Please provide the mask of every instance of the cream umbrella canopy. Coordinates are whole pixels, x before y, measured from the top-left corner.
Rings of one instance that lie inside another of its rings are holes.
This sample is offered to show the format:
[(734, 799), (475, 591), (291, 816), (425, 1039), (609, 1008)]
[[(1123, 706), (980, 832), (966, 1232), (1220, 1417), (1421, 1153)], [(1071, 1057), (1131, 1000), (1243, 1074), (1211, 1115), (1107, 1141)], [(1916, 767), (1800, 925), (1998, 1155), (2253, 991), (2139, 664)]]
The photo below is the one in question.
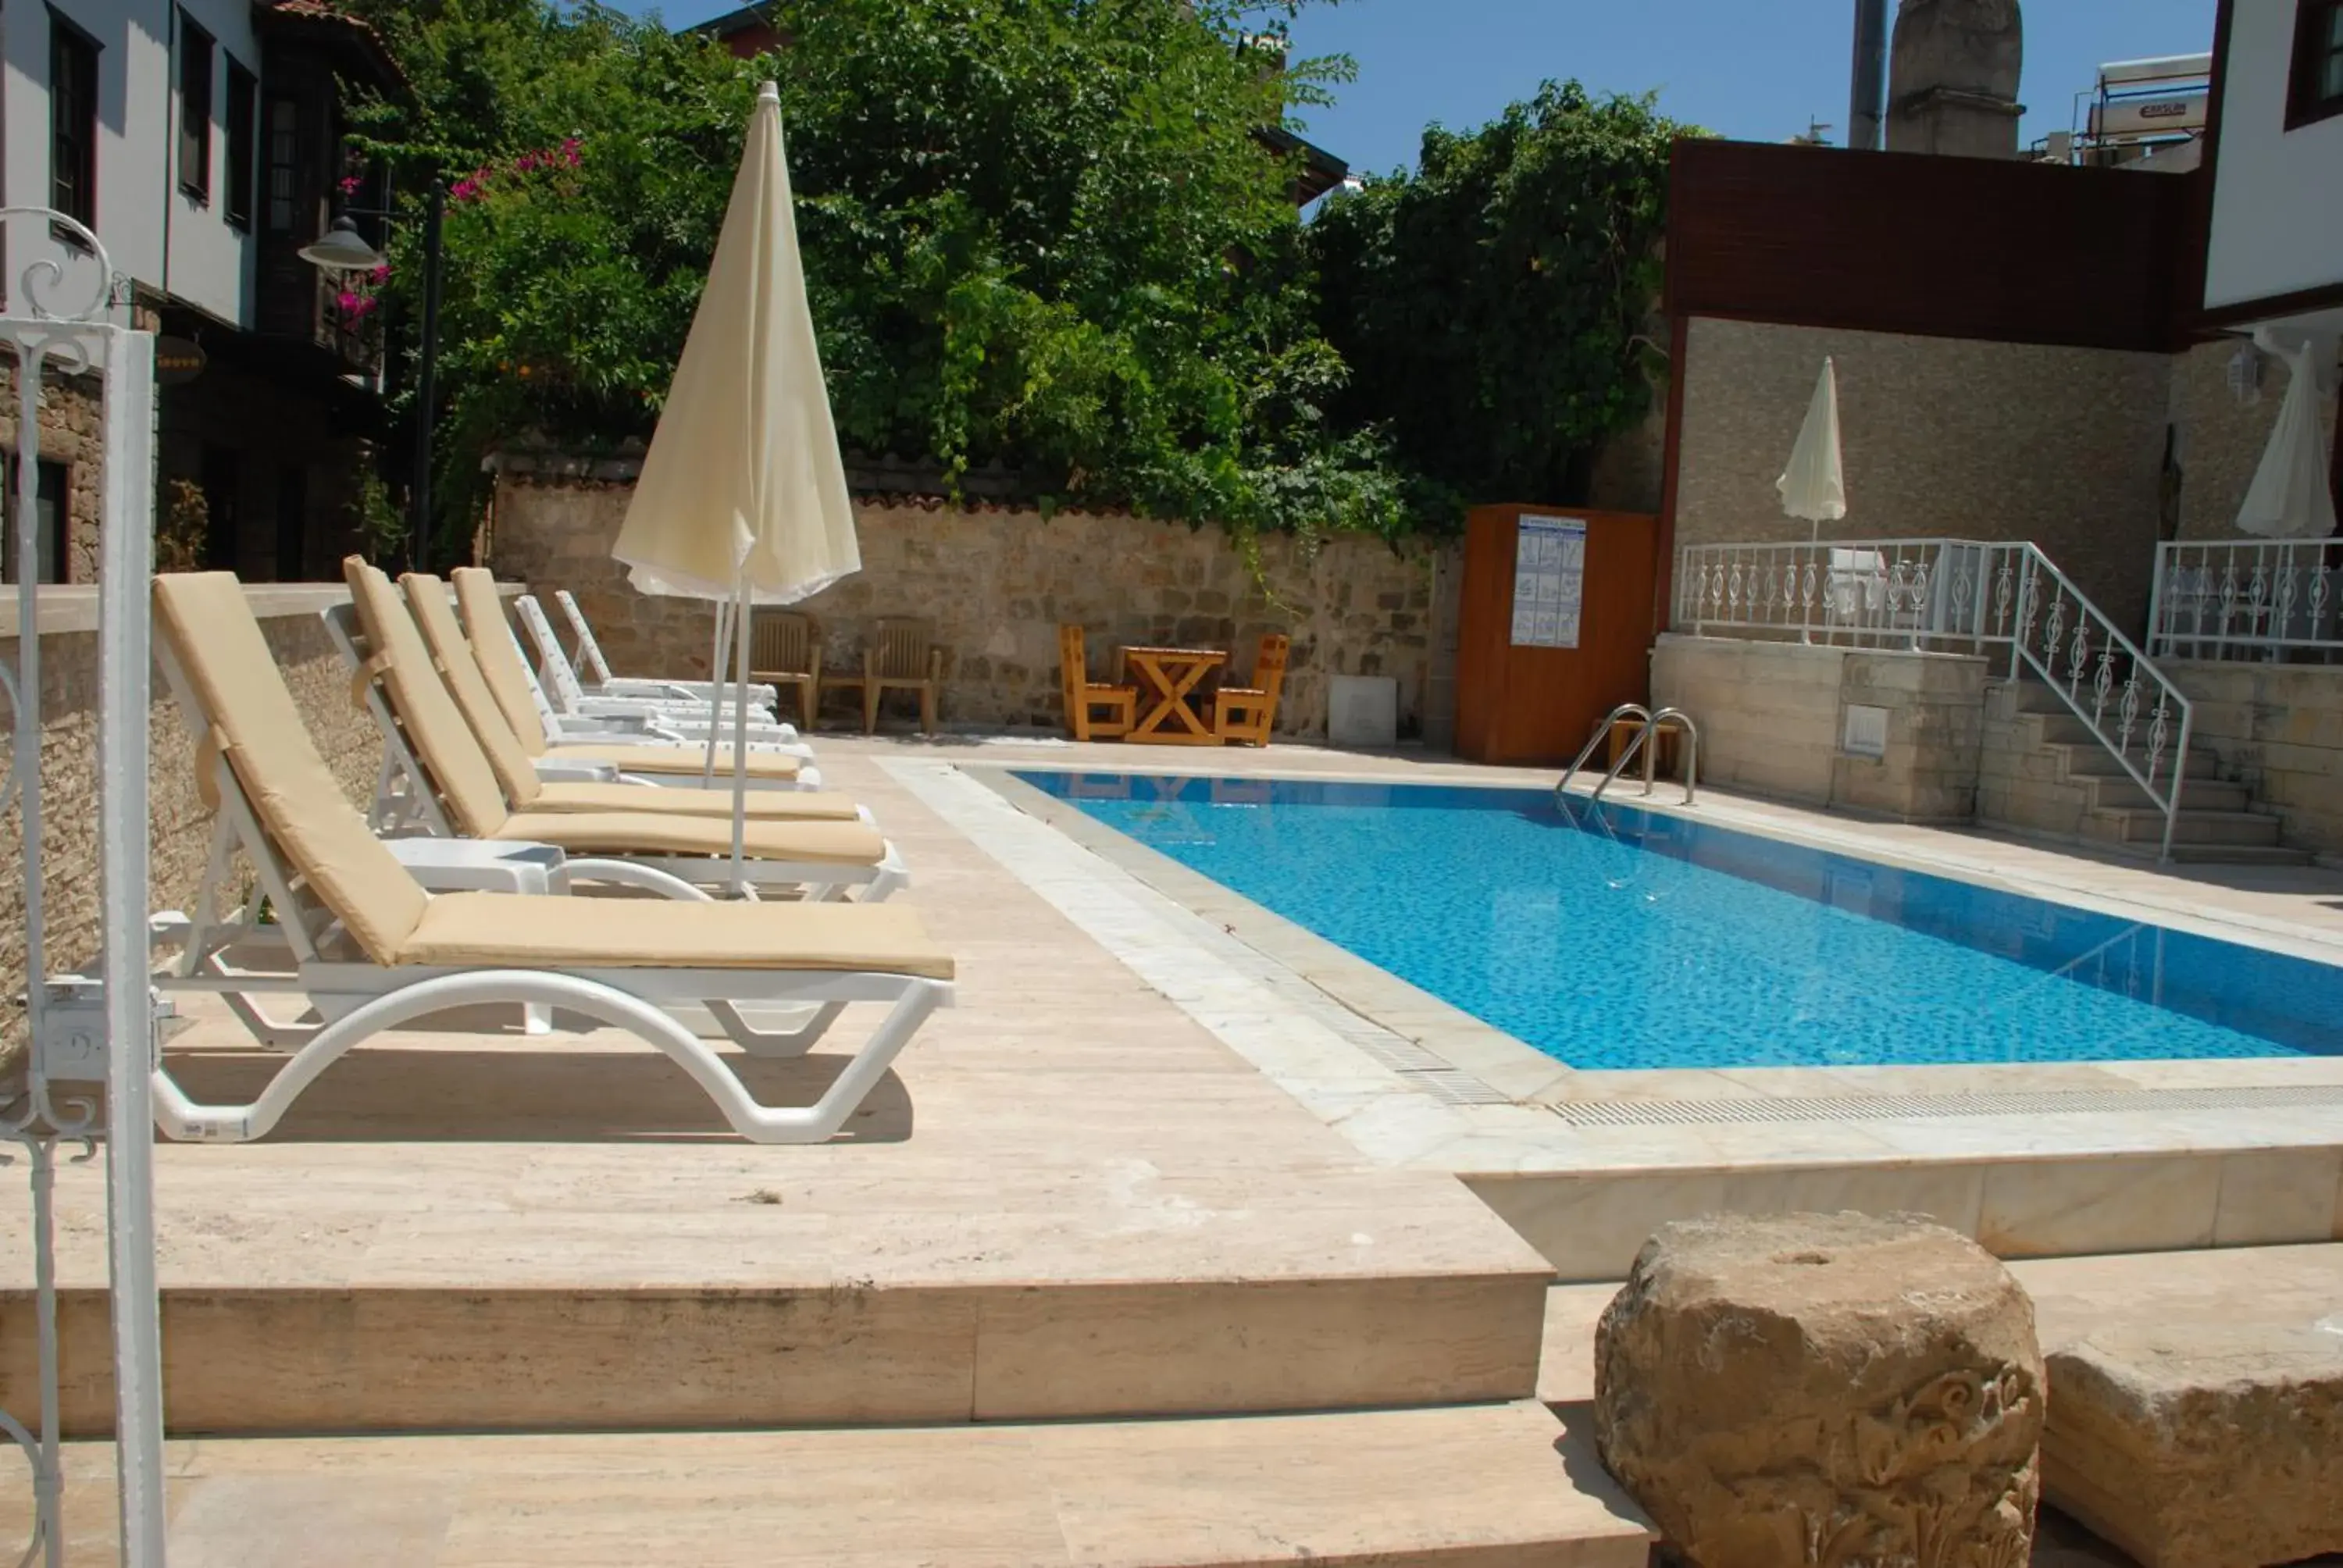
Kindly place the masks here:
[[(612, 555), (628, 567), (632, 586), (649, 594), (712, 599), (728, 608), (736, 650), (734, 860), (741, 859), (745, 809), (749, 611), (753, 605), (794, 603), (860, 569), (859, 546), (804, 285), (776, 85), (762, 84), (704, 291)], [(717, 680), (723, 682), (726, 609), (719, 609)]]
[(1813, 536), (1818, 538), (1820, 522), (1843, 519), (1846, 513), (1834, 360), (1826, 357), (1786, 467), (1775, 483), (1786, 515), (1811, 521)]
[(2264, 330), (2255, 333), (2256, 346), (2286, 360), (2291, 376), (2264, 455), (2241, 505), (2236, 524), (2242, 532), (2276, 539), (2323, 538), (2336, 532), (2337, 514), (2329, 488), (2328, 455), (2321, 435), (2319, 367), (2322, 358), (2332, 361), (2333, 340), (2312, 337), (2293, 349), (2285, 348)]

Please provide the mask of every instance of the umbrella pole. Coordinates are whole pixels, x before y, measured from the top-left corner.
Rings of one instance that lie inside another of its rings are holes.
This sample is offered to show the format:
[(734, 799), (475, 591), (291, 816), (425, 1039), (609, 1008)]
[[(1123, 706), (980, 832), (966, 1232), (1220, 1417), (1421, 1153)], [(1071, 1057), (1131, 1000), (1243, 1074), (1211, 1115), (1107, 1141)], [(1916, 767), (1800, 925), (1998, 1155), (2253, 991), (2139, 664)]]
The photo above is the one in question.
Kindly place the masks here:
[[(748, 894), (744, 866), (746, 808), (749, 691), (746, 678), (750, 654), (749, 588), (744, 570), (738, 581), (738, 601), (733, 614), (737, 657), (733, 675), (736, 712), (733, 791), (734, 800), (732, 851), (735, 892), (741, 897)], [(711, 749), (714, 729), (711, 725)]]
[(725, 678), (729, 647), (728, 631), (731, 600), (728, 598), (717, 601), (716, 621), (711, 657), (711, 678), (715, 684), (715, 698), (709, 707), (709, 735), (703, 769), (703, 788), (712, 787), (715, 764), (720, 739), (721, 694)]

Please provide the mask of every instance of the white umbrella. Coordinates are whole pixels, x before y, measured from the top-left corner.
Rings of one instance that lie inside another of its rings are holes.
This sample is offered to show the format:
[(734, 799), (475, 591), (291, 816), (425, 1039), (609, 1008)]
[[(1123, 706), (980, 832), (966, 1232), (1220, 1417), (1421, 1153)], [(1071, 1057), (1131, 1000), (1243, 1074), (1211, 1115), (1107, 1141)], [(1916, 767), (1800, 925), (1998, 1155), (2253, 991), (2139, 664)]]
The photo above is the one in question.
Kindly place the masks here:
[(1839, 520), (1846, 515), (1834, 362), (1826, 357), (1786, 468), (1775, 483), (1786, 515), (1813, 522), (1813, 537), (1818, 538), (1820, 522)]
[[(629, 567), (629, 581), (645, 593), (709, 599), (728, 608), (735, 636), (734, 856), (737, 874), (744, 833), (750, 607), (796, 602), (860, 568), (858, 541), (803, 282), (776, 85), (763, 84), (702, 297), (612, 555)], [(717, 681), (723, 682), (725, 608), (719, 608)]]
[(2309, 338), (2291, 351), (2282, 347), (2263, 329), (2255, 334), (2257, 346), (2282, 358), (2289, 367), (2290, 382), (2280, 405), (2265, 454), (2240, 507), (2237, 523), (2240, 531), (2274, 539), (2322, 538), (2336, 532), (2337, 516), (2329, 487), (2328, 455), (2321, 437), (2318, 406), (2320, 401), (2319, 367), (2322, 353), (2331, 355), (2330, 340)]

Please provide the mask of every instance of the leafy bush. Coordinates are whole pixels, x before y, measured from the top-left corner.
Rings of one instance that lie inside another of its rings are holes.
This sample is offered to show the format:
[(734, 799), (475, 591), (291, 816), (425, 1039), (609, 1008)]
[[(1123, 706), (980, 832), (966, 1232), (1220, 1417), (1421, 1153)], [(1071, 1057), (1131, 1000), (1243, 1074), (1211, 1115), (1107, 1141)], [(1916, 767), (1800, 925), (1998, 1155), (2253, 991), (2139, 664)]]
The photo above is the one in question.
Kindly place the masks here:
[(1685, 130), (1656, 115), (1651, 97), (1594, 97), (1576, 83), (1550, 84), (1477, 132), (1425, 131), (1417, 171), (1366, 181), (1362, 190), (1332, 196), (1310, 232), (1322, 279), (1322, 319), (1327, 337), (1354, 372), (1337, 410), (1350, 422), (1386, 422), (1402, 463), (1473, 498), (1578, 499), (1592, 455), (1605, 437), (1632, 427), (1648, 410), (1651, 387), (1638, 335), (1657, 302), (1670, 140)]

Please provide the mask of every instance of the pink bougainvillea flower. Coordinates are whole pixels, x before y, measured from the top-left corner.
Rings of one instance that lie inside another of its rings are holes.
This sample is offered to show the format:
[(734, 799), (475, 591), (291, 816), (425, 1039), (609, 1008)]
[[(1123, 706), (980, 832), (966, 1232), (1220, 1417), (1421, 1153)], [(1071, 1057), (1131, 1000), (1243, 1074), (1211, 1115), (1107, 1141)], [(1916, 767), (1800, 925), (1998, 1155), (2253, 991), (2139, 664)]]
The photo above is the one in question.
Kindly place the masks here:
[(578, 166), (581, 161), (581, 139), (574, 136), (565, 139), (560, 150), (564, 159), (570, 167)]
[(516, 172), (526, 173), (533, 170), (538, 166), (540, 155), (535, 152), (522, 154), (515, 164)]
[(345, 290), (338, 293), (336, 299), (337, 308), (345, 315), (356, 314), (363, 297), (353, 291)]
[(481, 187), (478, 180), (468, 178), (458, 182), (448, 191), (449, 199), (458, 202), (467, 202), (476, 199), (481, 193)]
[(392, 275), (392, 267), (386, 263), (372, 268), (368, 275), (370, 283), (377, 286), (387, 283)]
[(355, 195), (362, 186), (365, 181), (362, 176), (354, 175), (342, 177), (337, 183), (339, 189), (344, 196)]

